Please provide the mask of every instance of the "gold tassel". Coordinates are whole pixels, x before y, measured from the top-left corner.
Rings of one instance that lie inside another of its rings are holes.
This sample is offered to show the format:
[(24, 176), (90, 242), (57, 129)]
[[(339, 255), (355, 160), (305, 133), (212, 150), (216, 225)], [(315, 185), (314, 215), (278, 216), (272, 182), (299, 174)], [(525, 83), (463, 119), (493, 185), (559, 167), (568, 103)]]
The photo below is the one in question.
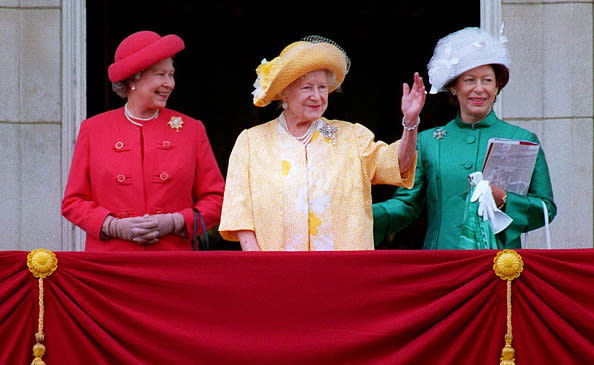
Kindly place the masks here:
[(511, 345), (513, 337), (512, 330), (512, 306), (511, 302), (512, 290), (512, 281), (520, 276), (523, 269), (523, 261), (520, 255), (515, 250), (506, 250), (498, 252), (495, 258), (493, 268), (496, 274), (504, 280), (507, 280), (507, 332), (505, 336), (505, 344), (500, 359), (500, 365), (515, 365), (515, 350)]
[(46, 365), (42, 358), (46, 350), (44, 343), (45, 336), (43, 332), (44, 305), (43, 298), (44, 291), (43, 282), (44, 278), (50, 276), (57, 268), (57, 260), (56, 255), (52, 252), (43, 248), (31, 251), (27, 257), (27, 265), (33, 276), (38, 278), (39, 300), (38, 330), (35, 335), (36, 343), (33, 347), (33, 356), (34, 358), (31, 365)]
[(511, 345), (513, 335), (507, 334), (505, 336), (505, 343), (506, 343), (503, 349), (502, 350), (500, 365), (515, 365), (515, 351)]

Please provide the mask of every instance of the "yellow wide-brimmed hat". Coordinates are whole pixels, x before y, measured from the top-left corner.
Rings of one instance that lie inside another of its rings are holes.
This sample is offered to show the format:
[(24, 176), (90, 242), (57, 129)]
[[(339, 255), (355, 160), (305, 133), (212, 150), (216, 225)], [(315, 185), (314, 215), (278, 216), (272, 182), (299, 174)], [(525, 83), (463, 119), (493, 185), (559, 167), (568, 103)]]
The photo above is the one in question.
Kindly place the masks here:
[(329, 87), (330, 92), (336, 90), (343, 82), (350, 66), (350, 61), (345, 52), (334, 41), (318, 36), (309, 36), (285, 47), (279, 56), (270, 61), (263, 60), (256, 70), (257, 78), (254, 84), (255, 89), (252, 93), (254, 105), (261, 107), (268, 105), (272, 101), (281, 99), (280, 95), (283, 90), (300, 77), (310, 72), (320, 70), (328, 70), (334, 74), (337, 82)]

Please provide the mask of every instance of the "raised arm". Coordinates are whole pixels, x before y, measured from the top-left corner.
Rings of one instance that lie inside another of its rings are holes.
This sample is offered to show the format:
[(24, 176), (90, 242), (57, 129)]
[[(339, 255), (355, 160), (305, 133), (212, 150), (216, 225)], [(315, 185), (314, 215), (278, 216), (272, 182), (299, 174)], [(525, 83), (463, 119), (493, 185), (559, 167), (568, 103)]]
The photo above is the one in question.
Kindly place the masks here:
[(401, 108), (403, 115), (402, 125), (404, 127), (398, 155), (398, 159), (401, 173), (404, 173), (412, 167), (414, 153), (416, 146), (417, 132), (417, 128), (420, 122), (420, 113), (424, 107), (426, 96), (426, 92), (422, 77), (415, 71), (412, 89), (407, 83), (403, 83), (403, 93), (401, 103)]

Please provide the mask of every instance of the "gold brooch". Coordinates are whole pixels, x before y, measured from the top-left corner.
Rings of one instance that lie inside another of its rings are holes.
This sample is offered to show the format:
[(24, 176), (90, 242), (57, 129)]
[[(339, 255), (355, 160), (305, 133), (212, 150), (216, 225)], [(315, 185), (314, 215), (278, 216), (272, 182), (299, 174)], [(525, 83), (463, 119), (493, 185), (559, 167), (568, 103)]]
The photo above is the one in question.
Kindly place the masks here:
[(181, 117), (171, 117), (168, 123), (171, 128), (176, 130), (176, 132), (179, 132), (179, 129), (181, 129), (184, 123)]

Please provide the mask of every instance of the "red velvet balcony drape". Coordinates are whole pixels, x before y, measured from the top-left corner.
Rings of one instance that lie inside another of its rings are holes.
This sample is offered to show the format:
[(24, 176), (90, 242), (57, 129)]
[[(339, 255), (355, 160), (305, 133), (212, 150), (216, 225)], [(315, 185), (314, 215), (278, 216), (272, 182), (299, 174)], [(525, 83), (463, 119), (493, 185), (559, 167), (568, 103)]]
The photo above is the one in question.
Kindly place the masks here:
[[(210, 252), (113, 253), (57, 252), (58, 269), (44, 281), (46, 352), (43, 358), (48, 365), (225, 364), (309, 364), (447, 364), (498, 365), (506, 329), (506, 283), (494, 274), (493, 263), (497, 251), (369, 251), (292, 253)], [(512, 284), (513, 328), (516, 364), (594, 364), (594, 249), (570, 250), (517, 250), (524, 260), (524, 271)], [(26, 267), (27, 252), (0, 252), (0, 364), (30, 364), (37, 325), (37, 281)]]

